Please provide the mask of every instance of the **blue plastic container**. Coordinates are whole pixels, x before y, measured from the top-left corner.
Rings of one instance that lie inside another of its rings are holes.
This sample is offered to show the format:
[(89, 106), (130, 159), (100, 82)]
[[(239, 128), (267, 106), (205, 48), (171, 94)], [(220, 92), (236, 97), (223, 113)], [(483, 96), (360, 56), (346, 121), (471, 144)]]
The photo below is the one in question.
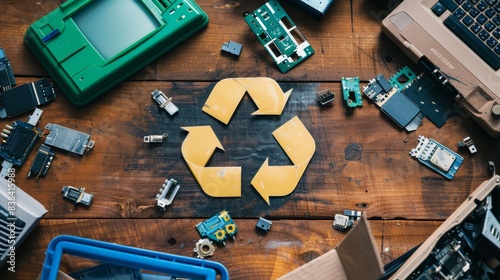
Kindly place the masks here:
[(216, 279), (218, 274), (222, 280), (229, 279), (229, 275), (227, 269), (221, 264), (216, 262), (181, 256), (137, 248), (111, 243), (68, 235), (60, 235), (51, 241), (46, 252), (46, 256), (42, 271), (41, 280), (56, 279), (63, 254), (67, 254), (99, 261), (112, 264), (142, 269), (175, 276), (179, 276), (198, 279)]

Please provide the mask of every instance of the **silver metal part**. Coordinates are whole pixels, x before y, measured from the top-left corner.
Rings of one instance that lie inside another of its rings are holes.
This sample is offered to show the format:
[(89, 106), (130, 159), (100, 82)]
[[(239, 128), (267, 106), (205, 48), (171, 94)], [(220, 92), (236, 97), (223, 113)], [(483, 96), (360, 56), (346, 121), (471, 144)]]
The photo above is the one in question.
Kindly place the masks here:
[(440, 169), (445, 172), (448, 172), (452, 165), (455, 161), (456, 157), (454, 155), (438, 146), (437, 148), (430, 159), (430, 163), (432, 164), (436, 167)]
[(217, 247), (208, 238), (204, 238), (206, 239), (200, 239), (196, 244), (194, 250), (193, 248), (193, 252), (197, 253), (198, 257), (199, 258), (203, 259), (206, 257), (212, 256), (214, 253)]
[(333, 227), (338, 230), (343, 231), (347, 229), (349, 227), (350, 221), (349, 217), (341, 214), (335, 214), (334, 222), (333, 223)]
[(259, 219), (256, 225), (256, 228), (261, 229), (267, 232), (268, 231), (269, 231), (272, 225), (272, 222), (268, 220), (261, 217), (259, 217)]
[(162, 135), (150, 135), (144, 136), (144, 142), (147, 143), (162, 143), (164, 139), (168, 137), (168, 135), (169, 134), (165, 133)]
[(65, 127), (60, 125), (48, 123), (45, 128), (51, 131), (47, 136), (44, 144), (58, 148), (81, 155), (86, 151), (88, 151), (94, 147), (95, 142), (90, 139), (90, 135), (82, 132)]
[[(174, 199), (180, 187), (176, 180), (172, 179), (166, 179), (159, 192), (156, 196), (157, 204), (159, 206), (164, 210), (166, 210), (166, 206), (170, 205)], [(168, 199), (167, 197), (168, 194)]]
[(27, 122), (32, 125), (35, 126), (36, 126), (39, 121), (40, 118), (43, 112), (43, 110), (36, 108), (35, 109), (32, 115), (29, 117)]
[(92, 201), (93, 197), (93, 195), (88, 193), (85, 193), (85, 188), (77, 188), (70, 186), (63, 186), (62, 191), (64, 197), (69, 199), (75, 202), (76, 203), (80, 203), (89, 206)]
[(6, 178), (8, 176), (9, 170), (9, 169), (13, 168), (13, 163), (9, 162), (5, 160), (4, 160), (1, 165), (2, 167), (0, 173), (1, 178)]
[(153, 98), (158, 104), (161, 108), (165, 109), (170, 115), (173, 115), (178, 112), (178, 108), (171, 102), (173, 98), (168, 98), (164, 93), (158, 90), (156, 90), (151, 93)]
[(458, 142), (458, 146), (461, 147), (466, 147), (468, 148), (470, 153), (473, 154), (477, 152), (477, 150), (473, 142), (469, 136)]

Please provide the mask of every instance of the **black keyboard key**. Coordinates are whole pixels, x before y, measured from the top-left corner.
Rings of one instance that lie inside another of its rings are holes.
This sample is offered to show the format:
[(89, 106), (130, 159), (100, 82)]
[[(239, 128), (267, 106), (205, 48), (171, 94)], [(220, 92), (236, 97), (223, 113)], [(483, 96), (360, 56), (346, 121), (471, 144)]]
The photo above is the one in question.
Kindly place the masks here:
[(484, 41), (488, 39), (490, 36), (489, 32), (484, 29), (482, 29), (478, 34), (479, 38)]
[(476, 18), (476, 21), (480, 23), (482, 26), (487, 20), (488, 22), (488, 18), (485, 15), (481, 14)]
[(432, 8), (433, 13), (439, 17), (440, 16), (448, 9), (440, 2), (437, 2)]
[(477, 8), (473, 7), (469, 10), (469, 14), (473, 17), (474, 17), (474, 18), (478, 16), (480, 12), (479, 11)]
[(468, 15), (466, 16), (462, 19), (462, 21), (466, 26), (470, 26), (473, 22), (474, 24), (474, 19), (472, 18)]
[(497, 45), (494, 49), (495, 52), (499, 55), (500, 55), (500, 45)]
[(491, 37), (486, 41), (487, 45), (491, 48), (493, 48), (497, 45), (498, 41), (495, 38)]
[(488, 3), (487, 5), (484, 1), (480, 1), (476, 6), (480, 11), (483, 11), (488, 8)]
[(457, 9), (456, 9), (454, 13), (453, 13), (455, 17), (459, 18), (457, 19), (461, 19), (465, 16), (466, 12), (463, 9), (459, 8)]
[(492, 32), (496, 27), (497, 26), (490, 21), (487, 22), (487, 23), (483, 25), (485, 29), (489, 32)]
[(496, 70), (500, 69), (500, 58), (498, 52), (500, 52), (500, 48), (499, 48), (497, 54), (490, 49), (481, 41), (466, 27), (454, 16), (450, 16), (442, 22), (458, 37), (466, 44), (480, 57), (491, 67), (496, 71)]
[(474, 33), (477, 34), (478, 32), (482, 30), (481, 24), (480, 26), (479, 24), (475, 22), (470, 26), (470, 30)]
[(496, 28), (492, 33), (492, 34), (496, 39), (500, 39), (500, 28)]
[(474, 4), (477, 4), (479, 0), (468, 0)]
[(487, 3), (491, 6), (492, 6), (498, 3), (498, 0), (486, 0)]
[(455, 11), (458, 6), (455, 2), (452, 1), (454, 0), (440, 0), (439, 2), (441, 3), (448, 8), (451, 12)]
[(468, 1), (467, 1), (462, 4), (462, 8), (466, 11), (468, 11), (474, 6)]
[(492, 19), (493, 23), (497, 24), (495, 25), (500, 25), (500, 15), (496, 14), (498, 15), (495, 15)]
[(459, 5), (465, 1), (463, 0), (455, 0), (455, 3), (459, 4)]
[(500, 4), (495, 4), (494, 9), (497, 13), (500, 13)]
[(489, 8), (489, 9), (485, 11), (485, 15), (489, 17), (490, 18), (491, 18), (496, 14), (495, 10), (494, 10), (491, 8)]

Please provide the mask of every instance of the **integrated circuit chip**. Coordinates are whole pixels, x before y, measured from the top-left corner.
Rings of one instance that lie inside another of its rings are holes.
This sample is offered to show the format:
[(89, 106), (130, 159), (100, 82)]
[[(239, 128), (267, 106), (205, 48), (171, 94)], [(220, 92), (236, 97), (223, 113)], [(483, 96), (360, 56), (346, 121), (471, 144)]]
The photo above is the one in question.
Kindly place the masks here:
[(434, 153), (430, 159), (430, 163), (434, 165), (436, 167), (440, 169), (445, 172), (448, 172), (451, 167), (456, 159), (454, 155), (440, 147), (437, 147), (436, 151)]

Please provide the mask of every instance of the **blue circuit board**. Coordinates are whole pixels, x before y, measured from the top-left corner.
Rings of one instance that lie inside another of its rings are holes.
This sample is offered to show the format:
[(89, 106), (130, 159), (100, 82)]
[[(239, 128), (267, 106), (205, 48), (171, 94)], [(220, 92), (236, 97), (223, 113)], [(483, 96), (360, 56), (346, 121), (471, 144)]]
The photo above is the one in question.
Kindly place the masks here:
[(420, 135), (418, 138), (418, 143), (417, 147), (411, 150), (410, 153), (411, 156), (418, 159), (422, 163), (435, 171), (440, 174), (449, 179), (453, 179), (453, 178), (461, 165), (463, 161), (463, 157), (446, 147), (434, 140)]
[(224, 210), (203, 222), (197, 223), (196, 227), (202, 237), (206, 237), (214, 241), (218, 242), (222, 242), (228, 238), (234, 236), (238, 231), (237, 227), (227, 211)]

